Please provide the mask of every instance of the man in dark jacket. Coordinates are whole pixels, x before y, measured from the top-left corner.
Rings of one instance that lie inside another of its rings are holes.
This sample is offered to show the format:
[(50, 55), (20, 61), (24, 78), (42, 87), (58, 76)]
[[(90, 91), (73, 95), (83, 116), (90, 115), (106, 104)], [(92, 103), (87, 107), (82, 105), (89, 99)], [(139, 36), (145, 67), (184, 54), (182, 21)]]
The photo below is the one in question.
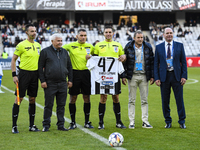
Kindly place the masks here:
[(129, 97), (128, 111), (130, 123), (129, 126), (130, 130), (135, 128), (135, 107), (136, 95), (137, 87), (139, 87), (140, 91), (141, 102), (142, 116), (143, 125), (141, 126), (144, 128), (153, 128), (148, 121), (148, 104), (147, 100), (148, 94), (148, 82), (150, 79), (150, 84), (154, 84), (153, 71), (154, 71), (153, 66), (154, 59), (151, 45), (148, 43), (143, 41), (143, 33), (139, 30), (134, 33), (134, 40), (129, 42), (125, 47), (124, 52), (125, 50), (126, 57), (127, 59), (124, 65), (125, 72), (120, 76), (124, 79), (122, 79), (122, 82), (125, 86), (127, 82), (126, 77), (128, 79)]
[[(52, 110), (54, 102), (54, 98), (56, 95), (57, 111), (56, 109), (58, 122), (57, 123), (58, 128), (56, 129), (63, 131), (69, 131), (64, 126), (65, 119), (64, 118), (65, 107), (67, 95), (67, 88), (73, 87), (72, 86), (72, 67), (71, 63), (70, 58), (67, 51), (66, 50), (62, 48), (62, 37), (58, 34), (53, 34), (51, 38), (52, 45), (42, 50), (40, 54), (39, 62), (38, 67), (39, 72), (39, 76), (41, 83), (41, 87), (44, 88), (45, 97), (45, 101), (43, 127), (43, 132), (49, 131), (51, 120), (50, 118), (52, 114)], [(66, 78), (68, 75), (68, 82), (66, 82)]]

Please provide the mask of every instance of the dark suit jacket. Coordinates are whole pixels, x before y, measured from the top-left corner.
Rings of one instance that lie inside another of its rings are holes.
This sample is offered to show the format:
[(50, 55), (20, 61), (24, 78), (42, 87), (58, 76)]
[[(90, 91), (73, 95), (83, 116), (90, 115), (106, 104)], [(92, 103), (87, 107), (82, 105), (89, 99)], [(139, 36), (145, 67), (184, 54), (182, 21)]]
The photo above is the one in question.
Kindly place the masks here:
[(68, 76), (68, 81), (72, 82), (73, 80), (72, 67), (70, 58), (67, 51), (65, 49), (61, 48), (59, 52), (59, 57), (56, 50), (55, 51), (52, 45), (51, 46), (44, 48), (40, 53), (40, 55), (38, 65), (39, 78), (42, 84), (44, 82), (49, 82), (57, 83), (65, 81)]
[[(185, 53), (184, 48), (182, 43), (177, 42), (173, 41), (173, 64), (176, 81), (180, 81), (182, 77), (183, 78), (187, 79), (187, 66)], [(154, 62), (154, 80), (161, 80), (161, 82), (165, 82), (166, 78), (167, 71), (166, 54), (164, 42), (156, 46)]]

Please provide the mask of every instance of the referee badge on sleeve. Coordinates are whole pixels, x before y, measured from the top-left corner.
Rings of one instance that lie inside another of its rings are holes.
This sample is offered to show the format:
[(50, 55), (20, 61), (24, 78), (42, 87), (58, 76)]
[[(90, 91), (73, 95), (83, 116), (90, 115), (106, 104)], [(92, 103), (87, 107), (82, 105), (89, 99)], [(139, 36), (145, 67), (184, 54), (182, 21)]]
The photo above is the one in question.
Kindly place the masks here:
[(114, 50), (117, 54), (118, 50), (118, 47), (114, 47)]

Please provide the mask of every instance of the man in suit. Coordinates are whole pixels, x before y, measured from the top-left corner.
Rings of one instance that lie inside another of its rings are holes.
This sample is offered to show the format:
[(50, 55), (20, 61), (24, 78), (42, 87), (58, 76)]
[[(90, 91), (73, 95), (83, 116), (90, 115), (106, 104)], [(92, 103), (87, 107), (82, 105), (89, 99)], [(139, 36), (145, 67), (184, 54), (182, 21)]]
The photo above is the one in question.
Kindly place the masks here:
[(170, 115), (170, 105), (169, 107), (170, 100), (171, 86), (172, 88), (175, 96), (177, 107), (177, 108), (179, 119), (178, 123), (180, 124), (180, 128), (184, 129), (186, 128), (185, 124), (185, 120), (186, 116), (185, 111), (183, 97), (183, 86), (186, 82), (187, 76), (187, 66), (185, 54), (183, 45), (184, 44), (173, 41), (173, 32), (171, 28), (165, 28), (163, 36), (164, 36), (165, 40), (164, 42), (156, 46), (154, 64), (154, 76), (155, 82), (158, 87), (159, 85), (161, 90), (162, 104), (163, 113), (165, 120), (166, 124), (165, 128), (171, 128), (172, 126), (172, 119)]

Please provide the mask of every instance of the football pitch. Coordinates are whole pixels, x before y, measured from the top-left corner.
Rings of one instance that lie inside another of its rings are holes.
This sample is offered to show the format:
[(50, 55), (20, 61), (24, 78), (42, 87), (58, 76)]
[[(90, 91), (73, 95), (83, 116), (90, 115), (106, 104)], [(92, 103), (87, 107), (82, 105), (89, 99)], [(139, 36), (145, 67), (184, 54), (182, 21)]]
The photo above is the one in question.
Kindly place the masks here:
[[(184, 86), (184, 98), (186, 113), (186, 123), (187, 129), (179, 129), (178, 116), (173, 91), (171, 93), (171, 101), (170, 105), (171, 109), (172, 125), (172, 129), (164, 129), (165, 123), (162, 113), (160, 88), (155, 85), (156, 84), (149, 86), (149, 94), (148, 98), (149, 108), (149, 121), (153, 128), (154, 129), (146, 129), (142, 128), (141, 111), (141, 103), (138, 89), (137, 93), (136, 104), (135, 129), (129, 129), (128, 127), (129, 123), (128, 114), (128, 85), (122, 85), (122, 92), (120, 95), (121, 113), (122, 121), (127, 128), (127, 129), (119, 129), (115, 127), (115, 118), (113, 110), (113, 103), (110, 95), (106, 104), (106, 110), (104, 120), (105, 130), (98, 130), (98, 124), (99, 120), (98, 115), (98, 106), (100, 98), (100, 95), (91, 96), (91, 111), (90, 120), (95, 128), (90, 130), (83, 128), (84, 123), (83, 102), (82, 95), (79, 95), (76, 104), (77, 111), (76, 114), (76, 121), (78, 125), (78, 129), (67, 131), (69, 132), (58, 131), (56, 126), (57, 120), (55, 113), (56, 111), (56, 103), (54, 103), (53, 114), (51, 118), (51, 126), (49, 132), (29, 132), (28, 128), (29, 126), (28, 102), (26, 97), (22, 102), (20, 106), (20, 111), (18, 121), (18, 126), (19, 134), (12, 134), (11, 130), (12, 126), (12, 107), (14, 102), (15, 96), (13, 93), (15, 86), (12, 79), (11, 70), (4, 70), (4, 75), (2, 79), (2, 85), (1, 90), (6, 93), (0, 93), (0, 149), (3, 150), (60, 150), (105, 150), (110, 149), (133, 150), (198, 150), (200, 146), (199, 137), (200, 139), (200, 68), (188, 68), (188, 78), (189, 78)], [(35, 123), (40, 130), (42, 130), (43, 111), (44, 101), (44, 93), (39, 81), (39, 88), (38, 93)], [(122, 134), (124, 138), (124, 142), (121, 148), (112, 148), (108, 143), (108, 136), (114, 132), (118, 132)], [(67, 100), (67, 104), (65, 108), (65, 127), (69, 127), (70, 118), (68, 105), (69, 101), (69, 94)]]

